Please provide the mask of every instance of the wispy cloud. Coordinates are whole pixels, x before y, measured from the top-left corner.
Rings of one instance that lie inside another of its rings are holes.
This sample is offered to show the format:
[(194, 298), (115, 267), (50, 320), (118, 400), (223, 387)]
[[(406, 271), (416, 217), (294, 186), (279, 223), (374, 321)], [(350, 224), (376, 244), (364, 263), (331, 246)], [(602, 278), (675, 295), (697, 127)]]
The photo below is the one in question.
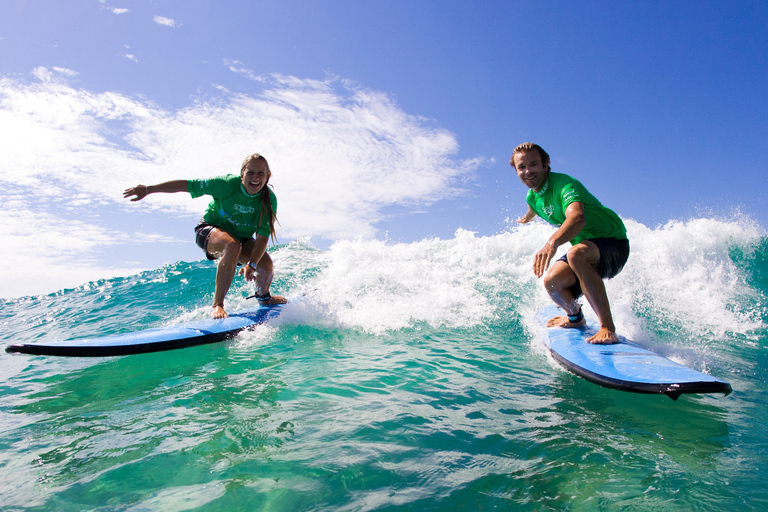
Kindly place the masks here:
[[(125, 215), (152, 214), (160, 218), (173, 214), (188, 218), (191, 226), (199, 217), (205, 205), (184, 194), (156, 194), (136, 204), (123, 200), (122, 191), (131, 185), (238, 172), (243, 157), (257, 151), (267, 155), (274, 174), (271, 181), (279, 198), (280, 239), (310, 236), (331, 240), (374, 235), (383, 209), (394, 204), (415, 211), (437, 200), (460, 195), (464, 181), (482, 162), (456, 160), (458, 145), (454, 136), (431, 121), (404, 113), (387, 95), (335, 77), (320, 81), (277, 75), (253, 78), (260, 88), (255, 94), (233, 94), (219, 89), (217, 98), (197, 102), (177, 111), (169, 111), (147, 101), (115, 93), (98, 93), (72, 88), (65, 81), (74, 71), (40, 68), (35, 71), (36, 83), (27, 83), (8, 78), (0, 79), (0, 129), (7, 134), (0, 142), (3, 157), (0, 161), (0, 192), (3, 204), (14, 201), (13, 216), (6, 213), (0, 222), (9, 227), (23, 260), (17, 263), (32, 273), (42, 262), (51, 269), (85, 260), (93, 278), (120, 273), (119, 269), (133, 269), (131, 262), (96, 261), (92, 249), (123, 241), (125, 235), (99, 213), (105, 209), (125, 211)], [(84, 241), (42, 257), (46, 245), (57, 247), (68, 225), (85, 234)], [(20, 270), (6, 265), (0, 272), (0, 296), (13, 296), (8, 290), (11, 274)], [(158, 237), (149, 227), (141, 238)], [(33, 225), (36, 236), (26, 236)]]
[(172, 27), (170, 28), (175, 28), (178, 26), (175, 20), (166, 17), (160, 16), (154, 16), (153, 21), (158, 24), (165, 26)]
[(72, 214), (40, 208), (41, 197), (28, 194), (24, 187), (13, 187), (4, 192), (2, 198), (3, 208), (0, 212), (0, 223), (3, 227), (3, 238), (9, 259), (0, 271), (0, 296), (9, 297), (54, 291), (58, 289), (74, 287), (95, 279), (117, 275), (126, 275), (141, 270), (139, 266), (120, 264), (112, 265), (98, 257), (101, 250), (108, 246), (121, 243), (125, 236), (121, 232), (76, 218)]
[(118, 15), (123, 14), (130, 12), (129, 9), (125, 8), (112, 8), (111, 10), (113, 13)]

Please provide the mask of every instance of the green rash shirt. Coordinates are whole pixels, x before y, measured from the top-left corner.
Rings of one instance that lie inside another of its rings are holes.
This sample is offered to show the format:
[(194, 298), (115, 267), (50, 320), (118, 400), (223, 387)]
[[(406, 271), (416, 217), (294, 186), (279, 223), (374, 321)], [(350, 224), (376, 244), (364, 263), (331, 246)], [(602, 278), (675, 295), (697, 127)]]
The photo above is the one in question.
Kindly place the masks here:
[[(239, 239), (251, 238), (255, 233), (269, 237), (271, 233), (269, 223), (269, 216), (262, 204), (260, 191), (257, 195), (250, 195), (246, 192), (238, 175), (225, 175), (213, 178), (187, 181), (187, 188), (193, 199), (207, 194), (213, 197), (203, 217), (203, 221), (226, 231)], [(268, 188), (272, 210), (276, 215), (277, 207), (277, 200), (275, 194)]]
[(565, 174), (550, 172), (547, 180), (540, 191), (529, 190), (526, 199), (527, 203), (536, 214), (551, 224), (559, 226), (566, 220), (565, 211), (569, 205), (575, 202), (581, 202), (584, 206), (586, 225), (570, 243), (575, 245), (586, 239), (603, 238), (626, 239), (626, 229), (622, 221), (615, 212), (604, 206), (577, 180)]

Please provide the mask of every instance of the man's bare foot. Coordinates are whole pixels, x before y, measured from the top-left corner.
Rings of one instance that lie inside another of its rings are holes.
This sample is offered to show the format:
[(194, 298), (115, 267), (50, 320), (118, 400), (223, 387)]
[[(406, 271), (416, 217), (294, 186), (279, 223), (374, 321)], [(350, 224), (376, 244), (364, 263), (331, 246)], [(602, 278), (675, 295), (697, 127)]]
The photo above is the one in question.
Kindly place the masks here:
[(570, 322), (567, 316), (556, 316), (547, 321), (546, 327), (554, 327), (573, 328), (577, 328), (586, 325), (586, 319), (582, 318), (579, 322)]
[(619, 339), (615, 332), (611, 331), (603, 326), (596, 334), (586, 340), (588, 343), (597, 344), (602, 344), (606, 345), (619, 343)]
[(211, 315), (212, 319), (220, 319), (227, 318), (228, 316), (222, 305), (214, 305), (213, 308)]

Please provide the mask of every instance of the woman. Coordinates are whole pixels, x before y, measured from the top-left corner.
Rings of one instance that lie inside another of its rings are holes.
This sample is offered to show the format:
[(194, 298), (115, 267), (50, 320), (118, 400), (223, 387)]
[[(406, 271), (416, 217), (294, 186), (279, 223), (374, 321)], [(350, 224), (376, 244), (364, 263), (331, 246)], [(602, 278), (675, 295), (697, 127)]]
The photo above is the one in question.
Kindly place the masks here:
[(258, 153), (246, 158), (242, 164), (240, 176), (228, 175), (202, 180), (176, 180), (148, 186), (140, 185), (125, 190), (124, 197), (137, 202), (152, 193), (166, 193), (189, 192), (193, 198), (210, 194), (213, 198), (195, 231), (197, 243), (209, 259), (219, 258), (211, 318), (224, 318), (228, 316), (224, 308), (224, 298), (234, 277), (238, 263), (244, 265), (240, 272), (245, 275), (246, 281), (256, 281), (257, 297), (261, 305), (282, 304), (288, 301), (283, 297), (270, 295), (269, 290), (273, 276), (273, 263), (266, 250), (270, 236), (274, 239), (277, 203), (276, 196), (267, 185), (272, 174), (267, 160)]

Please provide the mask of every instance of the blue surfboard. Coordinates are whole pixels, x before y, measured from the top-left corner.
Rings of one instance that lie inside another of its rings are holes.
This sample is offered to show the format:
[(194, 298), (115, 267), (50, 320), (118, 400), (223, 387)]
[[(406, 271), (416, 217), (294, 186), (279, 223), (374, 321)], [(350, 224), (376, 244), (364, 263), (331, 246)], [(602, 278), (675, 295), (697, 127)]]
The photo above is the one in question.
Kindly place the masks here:
[(42, 343), (13, 344), (6, 347), (7, 352), (43, 355), (86, 357), (103, 357), (155, 352), (189, 347), (217, 342), (232, 338), (241, 331), (265, 322), (279, 315), (283, 304), (260, 306), (236, 312), (224, 319), (204, 319), (176, 325), (148, 329), (140, 331), (99, 337)]
[[(630, 392), (657, 394), (664, 394), (675, 400), (683, 393), (722, 393), (727, 396), (733, 389), (728, 382), (694, 370), (648, 350), (625, 338), (620, 337), (620, 343), (609, 345), (590, 344), (585, 340), (598, 331), (598, 326), (589, 319), (587, 326), (582, 328), (545, 328), (547, 347), (556, 361), (571, 372), (587, 380), (602, 386)], [(543, 325), (553, 316), (561, 316), (565, 314), (553, 304), (540, 310), (537, 320)]]

